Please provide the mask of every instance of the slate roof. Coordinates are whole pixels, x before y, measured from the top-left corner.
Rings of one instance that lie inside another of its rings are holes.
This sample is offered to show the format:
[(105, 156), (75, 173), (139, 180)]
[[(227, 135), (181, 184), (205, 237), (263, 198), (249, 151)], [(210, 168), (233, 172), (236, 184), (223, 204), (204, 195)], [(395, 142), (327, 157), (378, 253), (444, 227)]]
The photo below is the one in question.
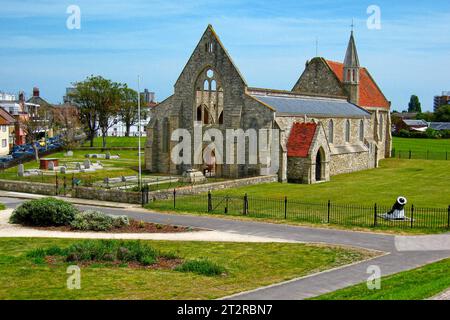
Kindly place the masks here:
[(435, 130), (450, 130), (450, 122), (430, 122), (429, 125), (429, 127)]
[(411, 127), (428, 127), (428, 123), (426, 121), (422, 120), (412, 120), (404, 119), (403, 122), (407, 125)]
[(307, 156), (317, 128), (317, 124), (313, 123), (294, 123), (293, 127), (292, 127), (287, 146), (288, 150), (288, 157), (299, 157), (306, 158)]
[[(366, 68), (361, 67), (360, 70), (359, 101), (359, 105), (363, 107), (377, 107), (390, 108), (390, 103), (385, 97), (381, 90), (371, 76)], [(344, 65), (343, 63), (327, 60), (325, 60), (330, 68), (341, 82), (343, 84), (343, 76)]]
[(11, 125), (16, 122), (12, 115), (2, 108), (0, 106), (0, 125)]
[(325, 98), (285, 94), (267, 94), (254, 92), (249, 94), (257, 100), (275, 109), (277, 115), (297, 115), (318, 116), (353, 117), (369, 117), (370, 113), (359, 107), (343, 99), (339, 99)]

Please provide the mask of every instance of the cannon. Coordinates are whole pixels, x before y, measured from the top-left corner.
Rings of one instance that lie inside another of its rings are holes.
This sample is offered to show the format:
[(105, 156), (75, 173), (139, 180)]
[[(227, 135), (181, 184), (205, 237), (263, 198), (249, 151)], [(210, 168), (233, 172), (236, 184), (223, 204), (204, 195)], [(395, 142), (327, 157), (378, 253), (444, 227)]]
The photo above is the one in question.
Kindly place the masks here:
[(391, 210), (384, 215), (383, 214), (383, 218), (391, 220), (406, 220), (407, 218), (406, 219), (404, 208), (407, 203), (407, 199), (405, 197), (401, 196), (397, 198), (397, 199)]

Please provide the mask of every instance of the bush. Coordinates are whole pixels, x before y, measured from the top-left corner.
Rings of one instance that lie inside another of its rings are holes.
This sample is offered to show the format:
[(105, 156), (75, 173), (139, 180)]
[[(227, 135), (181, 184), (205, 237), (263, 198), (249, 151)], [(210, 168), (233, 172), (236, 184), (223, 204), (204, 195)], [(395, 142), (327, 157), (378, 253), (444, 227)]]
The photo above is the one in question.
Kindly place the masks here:
[(10, 218), (11, 223), (34, 226), (56, 226), (69, 225), (73, 220), (78, 211), (73, 205), (67, 202), (53, 198), (43, 198), (25, 202), (17, 208), (14, 211)]
[(98, 261), (113, 261), (117, 260), (123, 262), (137, 262), (143, 265), (151, 265), (157, 261), (158, 253), (155, 249), (138, 241), (127, 242), (123, 241), (103, 240), (99, 241), (91, 240), (88, 240), (72, 244), (66, 251), (66, 261), (71, 262)]
[(221, 266), (215, 263), (205, 259), (201, 260), (193, 260), (187, 261), (175, 269), (176, 271), (187, 272), (192, 272), (200, 275), (213, 276), (220, 275), (224, 273), (225, 269)]
[(75, 229), (82, 230), (101, 231), (105, 231), (109, 230), (113, 228), (118, 228), (123, 227), (129, 225), (128, 217), (124, 216), (114, 217), (95, 210), (87, 210), (89, 211), (80, 212), (76, 214), (74, 219), (71, 223), (71, 227)]

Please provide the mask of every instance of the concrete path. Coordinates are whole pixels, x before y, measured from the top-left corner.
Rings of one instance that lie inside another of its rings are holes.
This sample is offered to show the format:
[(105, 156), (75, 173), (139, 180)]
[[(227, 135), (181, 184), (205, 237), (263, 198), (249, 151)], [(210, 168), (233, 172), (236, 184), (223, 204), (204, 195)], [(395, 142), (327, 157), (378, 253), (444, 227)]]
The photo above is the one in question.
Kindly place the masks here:
[[(120, 209), (103, 207), (98, 209), (109, 214), (120, 215), (125, 214), (133, 218), (150, 222), (165, 224), (171, 224), (201, 228), (233, 234), (262, 237), (272, 239), (283, 239), (287, 241), (310, 242), (349, 246), (384, 251), (386, 255), (371, 260), (348, 266), (293, 280), (229, 297), (233, 299), (303, 299), (308, 298), (366, 281), (371, 274), (367, 273), (367, 268), (374, 265), (379, 267), (383, 276), (416, 268), (423, 265), (450, 257), (450, 251), (398, 251), (395, 244), (396, 237), (392, 235), (304, 227), (258, 222), (174, 214), (166, 214), (151, 212), (137, 208)], [(12, 198), (0, 198), (1, 202), (12, 208), (19, 204), (24, 200)], [(78, 205), (82, 209), (93, 209), (89, 206)]]

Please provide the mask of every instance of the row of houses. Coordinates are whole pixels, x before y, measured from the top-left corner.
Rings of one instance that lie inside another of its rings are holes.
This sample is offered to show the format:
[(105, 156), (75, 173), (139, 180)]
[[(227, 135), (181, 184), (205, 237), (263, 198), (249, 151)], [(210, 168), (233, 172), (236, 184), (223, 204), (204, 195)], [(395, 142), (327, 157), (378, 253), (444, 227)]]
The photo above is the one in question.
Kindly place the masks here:
[(398, 132), (402, 130), (421, 132), (425, 132), (429, 128), (439, 131), (450, 130), (450, 122), (428, 122), (424, 120), (406, 119), (400, 119), (394, 126), (393, 131)]

